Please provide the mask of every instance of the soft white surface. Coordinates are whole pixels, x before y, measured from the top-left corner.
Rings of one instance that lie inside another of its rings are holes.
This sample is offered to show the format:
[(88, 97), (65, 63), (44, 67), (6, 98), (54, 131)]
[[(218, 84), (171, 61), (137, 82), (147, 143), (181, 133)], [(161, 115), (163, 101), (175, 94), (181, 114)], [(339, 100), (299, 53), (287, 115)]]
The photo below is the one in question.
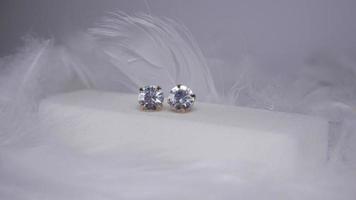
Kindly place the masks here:
[(202, 103), (198, 102), (192, 112), (183, 114), (164, 110), (160, 112), (143, 112), (139, 110), (136, 100), (137, 95), (101, 92), (90, 90), (64, 94), (52, 97), (41, 102), (40, 111), (43, 120), (50, 125), (52, 132), (64, 139), (65, 142), (87, 153), (102, 153), (116, 151), (129, 154), (142, 154), (153, 155), (169, 161), (241, 161), (251, 163), (258, 163), (270, 168), (293, 170), (297, 167), (314, 167), (326, 161), (327, 149), (327, 138), (328, 124), (324, 120), (307, 116), (220, 105)]

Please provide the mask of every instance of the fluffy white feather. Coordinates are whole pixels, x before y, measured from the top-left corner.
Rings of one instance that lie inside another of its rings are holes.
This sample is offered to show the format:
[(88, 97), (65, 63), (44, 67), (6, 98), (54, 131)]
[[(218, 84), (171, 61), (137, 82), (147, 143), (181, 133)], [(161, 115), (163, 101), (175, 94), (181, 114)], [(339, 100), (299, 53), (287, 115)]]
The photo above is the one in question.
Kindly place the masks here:
[(169, 19), (162, 19), (146, 15), (141, 15), (133, 17), (120, 13), (112, 13), (111, 16), (104, 18), (103, 22), (99, 24), (97, 28), (93, 28), (89, 30), (96, 43), (96, 50), (101, 53), (106, 60), (125, 74), (134, 84), (135, 88), (143, 85), (152, 84), (159, 84), (168, 91), (174, 84), (183, 83), (189, 85), (194, 88), (200, 98), (204, 100), (217, 100), (217, 95), (216, 90), (208, 67), (200, 49), (185, 27)]

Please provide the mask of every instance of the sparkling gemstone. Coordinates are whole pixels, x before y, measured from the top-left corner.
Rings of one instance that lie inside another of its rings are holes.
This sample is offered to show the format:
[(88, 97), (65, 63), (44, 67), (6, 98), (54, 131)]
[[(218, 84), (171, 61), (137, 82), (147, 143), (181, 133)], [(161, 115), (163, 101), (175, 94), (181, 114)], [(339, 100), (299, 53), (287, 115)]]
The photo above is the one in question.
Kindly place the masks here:
[(184, 85), (178, 85), (171, 89), (168, 99), (168, 103), (171, 107), (174, 110), (178, 112), (185, 112), (189, 111), (192, 107), (195, 101), (196, 97), (193, 93), (191, 89)]
[(164, 100), (164, 96), (162, 90), (159, 86), (153, 85), (148, 85), (150, 86), (146, 86), (139, 89), (138, 101), (143, 110), (147, 110), (152, 111), (159, 110), (163, 107), (162, 106)]

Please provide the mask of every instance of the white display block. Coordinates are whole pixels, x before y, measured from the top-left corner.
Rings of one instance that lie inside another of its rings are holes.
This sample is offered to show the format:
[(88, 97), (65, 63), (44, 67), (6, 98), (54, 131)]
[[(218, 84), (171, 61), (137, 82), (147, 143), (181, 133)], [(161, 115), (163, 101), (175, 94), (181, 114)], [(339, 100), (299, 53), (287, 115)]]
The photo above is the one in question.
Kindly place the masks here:
[(198, 101), (192, 111), (188, 113), (176, 113), (169, 110), (167, 103), (164, 110), (157, 112), (144, 112), (139, 109), (137, 102), (137, 95), (84, 90), (72, 93), (63, 94), (51, 97), (42, 101), (40, 107), (40, 115), (43, 122), (51, 128), (51, 132), (63, 139), (67, 143), (87, 153), (107, 153), (118, 152), (127, 154), (152, 155), (160, 159), (164, 159), (168, 161), (199, 161), (216, 162), (231, 161), (252, 163), (277, 169), (294, 169), (298, 167), (317, 167), (326, 161), (328, 124), (325, 120), (308, 116), (254, 109), (203, 103)]

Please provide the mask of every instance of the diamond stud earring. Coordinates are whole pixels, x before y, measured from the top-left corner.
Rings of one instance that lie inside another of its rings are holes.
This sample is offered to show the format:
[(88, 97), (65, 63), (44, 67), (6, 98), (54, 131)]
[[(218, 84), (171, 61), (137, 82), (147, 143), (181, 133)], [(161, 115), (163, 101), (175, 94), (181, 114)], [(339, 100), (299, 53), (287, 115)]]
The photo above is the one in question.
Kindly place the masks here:
[(191, 89), (184, 85), (180, 85), (180, 84), (170, 90), (170, 93), (168, 99), (168, 104), (170, 105), (171, 109), (177, 112), (186, 112), (190, 111), (195, 101), (196, 97), (194, 93), (193, 93)]
[(146, 86), (139, 89), (138, 102), (142, 110), (147, 111), (157, 111), (162, 109), (163, 102), (164, 100), (164, 96), (162, 90), (160, 86), (152, 85), (148, 85), (150, 86)]

